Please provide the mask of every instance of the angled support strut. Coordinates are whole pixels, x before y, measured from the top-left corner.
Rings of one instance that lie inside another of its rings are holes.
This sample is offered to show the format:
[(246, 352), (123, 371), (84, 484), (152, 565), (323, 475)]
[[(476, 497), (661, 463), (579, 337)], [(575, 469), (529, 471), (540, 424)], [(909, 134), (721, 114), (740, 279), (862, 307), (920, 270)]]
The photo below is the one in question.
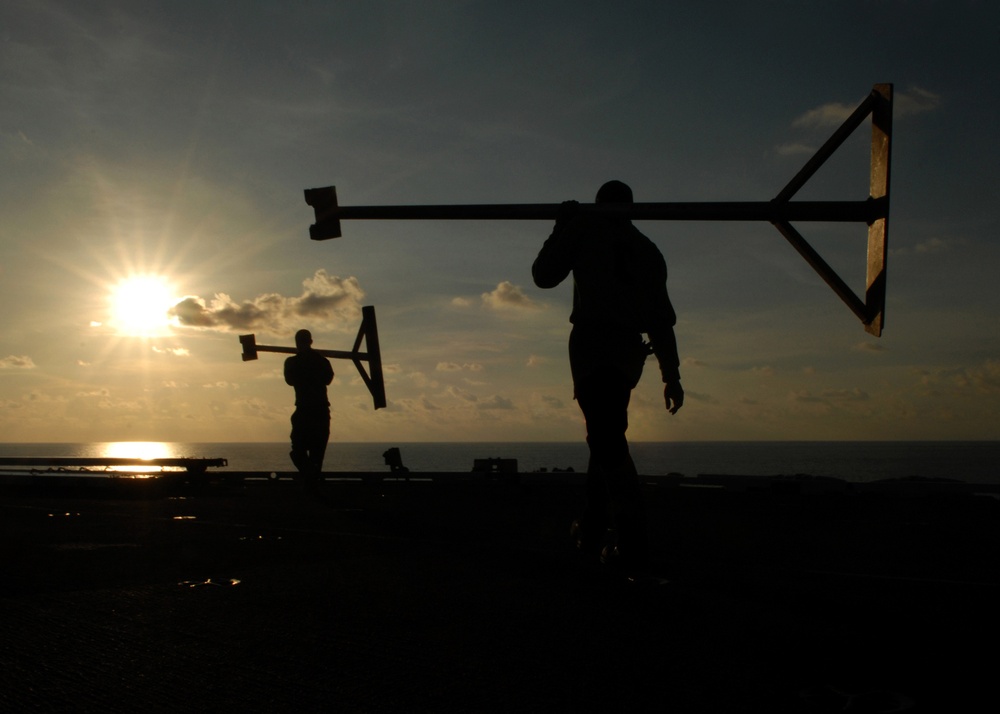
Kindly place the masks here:
[[(772, 223), (843, 300), (871, 334), (880, 336), (884, 325), (893, 88), (891, 84), (877, 84), (852, 114), (773, 200), (760, 202), (645, 203), (623, 204), (581, 204), (578, 209), (583, 214), (641, 220), (735, 221), (766, 221)], [(312, 240), (324, 240), (342, 236), (340, 220), (363, 219), (404, 220), (555, 220), (561, 204), (398, 205), (394, 206), (339, 206), (334, 186), (305, 190), (305, 202), (314, 209), (315, 223), (309, 227)], [(872, 119), (870, 194), (867, 199), (858, 201), (790, 201), (796, 193), (869, 115)], [(868, 255), (865, 300), (860, 299), (790, 224), (801, 221), (826, 222), (862, 222), (868, 225)]]

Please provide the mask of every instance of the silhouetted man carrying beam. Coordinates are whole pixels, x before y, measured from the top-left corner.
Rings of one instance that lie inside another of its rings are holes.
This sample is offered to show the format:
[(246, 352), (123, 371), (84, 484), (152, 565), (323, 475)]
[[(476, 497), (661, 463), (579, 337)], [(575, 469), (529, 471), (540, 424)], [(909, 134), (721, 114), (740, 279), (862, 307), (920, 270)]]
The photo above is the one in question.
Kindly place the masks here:
[[(648, 353), (656, 354), (664, 384), (665, 407), (673, 414), (683, 405), (684, 393), (680, 383), (678, 352), (674, 332), (676, 316), (666, 290), (667, 266), (658, 248), (627, 219), (591, 217), (576, 212), (576, 201), (563, 202), (553, 231), (541, 249), (531, 269), (535, 283), (540, 288), (553, 288), (573, 272), (574, 290), (569, 352), (575, 397), (585, 417), (590, 458), (588, 466), (587, 507), (575, 525), (579, 546), (586, 561), (598, 563), (603, 554), (614, 558), (625, 574), (640, 574), (647, 566), (648, 552), (645, 515), (640, 486), (627, 444), (628, 408), (631, 392), (638, 382)], [(610, 181), (599, 188), (596, 203), (632, 204), (632, 189), (619, 181)], [(618, 542), (609, 542), (609, 529), (614, 529)]]
[(321, 472), (330, 432), (330, 406), (327, 394), (327, 387), (332, 381), (334, 374), (330, 361), (323, 355), (312, 349), (312, 337), (308, 330), (298, 330), (295, 336), (297, 354), (287, 358), (284, 364), (284, 376), (286, 383), (294, 387), (296, 408), (291, 418), (291, 460), (301, 474), (314, 477)]

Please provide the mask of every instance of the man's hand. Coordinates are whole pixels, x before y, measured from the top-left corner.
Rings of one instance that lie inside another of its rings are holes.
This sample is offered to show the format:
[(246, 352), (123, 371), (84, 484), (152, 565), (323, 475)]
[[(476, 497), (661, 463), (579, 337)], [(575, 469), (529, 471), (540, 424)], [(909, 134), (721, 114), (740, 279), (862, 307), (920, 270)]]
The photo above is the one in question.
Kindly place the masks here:
[(557, 212), (556, 221), (556, 225), (558, 226), (567, 222), (575, 216), (579, 207), (579, 202), (574, 200), (569, 200), (561, 203)]
[(676, 414), (679, 409), (683, 406), (684, 398), (684, 391), (679, 381), (673, 381), (665, 384), (664, 392), (664, 396), (666, 408), (672, 414)]

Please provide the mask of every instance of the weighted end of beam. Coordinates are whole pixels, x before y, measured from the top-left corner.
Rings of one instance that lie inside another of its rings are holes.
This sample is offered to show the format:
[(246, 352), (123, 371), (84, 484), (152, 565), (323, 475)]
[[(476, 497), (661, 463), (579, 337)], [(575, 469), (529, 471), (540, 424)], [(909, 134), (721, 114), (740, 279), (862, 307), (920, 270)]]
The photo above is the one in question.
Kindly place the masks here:
[(242, 359), (244, 361), (256, 360), (258, 357), (254, 333), (249, 335), (243, 335), (239, 336), (239, 340), (243, 348)]
[(315, 240), (324, 240), (341, 237), (340, 221), (337, 215), (338, 205), (336, 191), (334, 186), (306, 189), (304, 193), (306, 203), (314, 209), (316, 223), (310, 226), (310, 239)]

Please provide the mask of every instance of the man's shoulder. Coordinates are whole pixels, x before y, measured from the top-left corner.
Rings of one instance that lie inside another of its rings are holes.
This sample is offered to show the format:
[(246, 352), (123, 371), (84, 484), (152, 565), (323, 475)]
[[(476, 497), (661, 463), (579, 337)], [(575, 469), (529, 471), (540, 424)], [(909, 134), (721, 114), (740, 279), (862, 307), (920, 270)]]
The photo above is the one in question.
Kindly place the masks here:
[(323, 366), (330, 366), (330, 360), (325, 356), (314, 350), (310, 350), (309, 352), (305, 353), (304, 357), (310, 364), (322, 367)]
[(630, 222), (628, 225), (628, 235), (634, 240), (651, 246), (655, 248), (656, 244), (649, 237), (633, 224)]
[(655, 242), (639, 230), (634, 228), (634, 240), (641, 246), (641, 250), (650, 257), (663, 259), (663, 253)]
[(286, 366), (300, 366), (304, 368), (312, 365), (316, 365), (330, 362), (324, 355), (312, 350), (295, 353), (286, 358), (285, 363)]

